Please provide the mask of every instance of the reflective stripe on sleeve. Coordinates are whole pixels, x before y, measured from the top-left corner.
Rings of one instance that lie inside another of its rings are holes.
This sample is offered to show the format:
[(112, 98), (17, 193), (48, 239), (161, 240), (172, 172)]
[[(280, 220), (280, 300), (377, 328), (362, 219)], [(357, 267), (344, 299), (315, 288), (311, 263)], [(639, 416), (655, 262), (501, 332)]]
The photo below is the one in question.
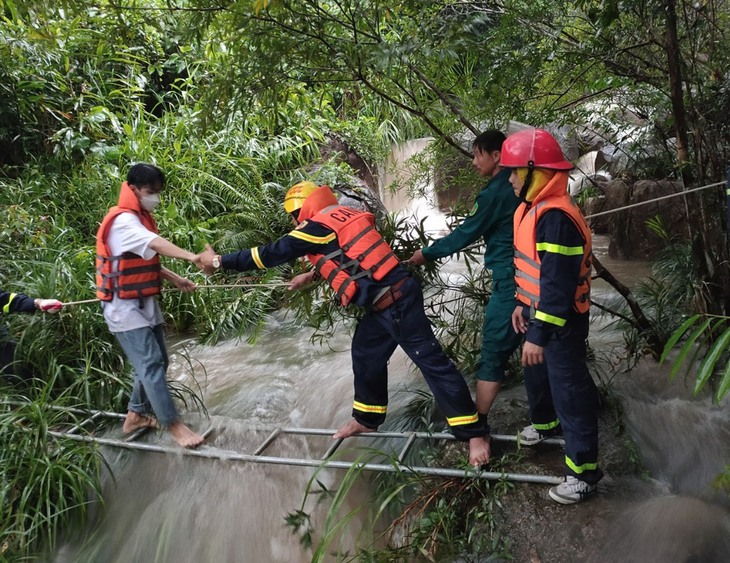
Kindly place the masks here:
[(259, 269), (266, 269), (260, 257), (258, 247), (255, 247), (251, 249), (251, 255), (253, 260)]
[(559, 254), (569, 256), (583, 255), (584, 251), (583, 246), (576, 246), (572, 247), (556, 244), (546, 242), (536, 243), (536, 251), (544, 251), (555, 254)]
[(542, 321), (561, 327), (565, 326), (567, 320), (556, 316), (550, 315), (544, 312), (540, 311), (536, 311), (535, 318)]
[(3, 313), (7, 314), (8, 313), (10, 312), (10, 305), (17, 295), (16, 293), (11, 293), (9, 297), (8, 301), (3, 307)]
[(326, 244), (335, 240), (336, 238), (336, 233), (331, 233), (325, 236), (317, 236), (302, 232), (298, 230), (294, 230), (287, 234), (293, 237), (298, 239), (317, 244)]

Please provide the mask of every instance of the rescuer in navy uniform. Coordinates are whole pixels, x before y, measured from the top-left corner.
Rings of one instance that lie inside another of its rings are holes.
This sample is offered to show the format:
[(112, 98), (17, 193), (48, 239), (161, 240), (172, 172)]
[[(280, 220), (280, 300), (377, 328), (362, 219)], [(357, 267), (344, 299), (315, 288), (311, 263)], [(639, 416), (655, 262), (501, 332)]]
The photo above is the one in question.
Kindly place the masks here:
[[(0, 310), (3, 315), (11, 313), (30, 313), (39, 310), (45, 312), (54, 313), (60, 311), (63, 306), (62, 302), (56, 299), (31, 298), (23, 293), (17, 293), (0, 290)], [(19, 379), (26, 380), (33, 377), (28, 368), (16, 362), (16, 353), (17, 343), (10, 337), (7, 326), (0, 324), (0, 375), (9, 382), (15, 382)]]
[(351, 347), (355, 393), (351, 420), (334, 433), (334, 439), (346, 438), (358, 433), (375, 431), (385, 420), (388, 402), (387, 363), (399, 344), (422, 372), (455, 437), (469, 443), (469, 462), (477, 467), (489, 461), (489, 432), (480, 420), (465, 380), (443, 351), (424, 312), (421, 288), (399, 261), (375, 227), (374, 217), (371, 213), (339, 205), (331, 188), (301, 181), (287, 192), (283, 209), (293, 217), (297, 227), (286, 235), (272, 243), (220, 256), (209, 246), (200, 256), (203, 269), (211, 275), (216, 269), (243, 271), (273, 267), (305, 255), (314, 269), (292, 279), (289, 289), (298, 289), (318, 278), (324, 279), (335, 292), (342, 307), (352, 304), (365, 308), (367, 313), (358, 321)]
[(510, 135), (502, 146), (501, 167), (511, 169), (510, 181), (517, 196), (523, 201), (514, 216), (515, 273), (517, 306), (512, 317), (515, 331), (525, 334), (522, 356), (533, 432), (541, 439), (554, 434), (561, 428), (564, 435), (566, 475), (563, 483), (549, 490), (550, 498), (562, 504), (578, 503), (594, 493), (603, 474), (598, 465), (598, 393), (586, 364), (586, 342), (589, 326), (592, 250), (591, 232), (577, 205), (568, 193), (568, 171), (574, 167), (565, 159), (558, 143), (546, 130), (530, 129)]

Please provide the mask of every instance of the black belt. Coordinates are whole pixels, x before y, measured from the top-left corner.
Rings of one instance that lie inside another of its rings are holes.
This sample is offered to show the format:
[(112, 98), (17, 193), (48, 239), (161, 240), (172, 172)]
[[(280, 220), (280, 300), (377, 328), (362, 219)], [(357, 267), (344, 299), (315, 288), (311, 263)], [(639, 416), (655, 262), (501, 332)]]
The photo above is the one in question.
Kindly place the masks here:
[(403, 296), (403, 292), (401, 292), (401, 288), (409, 278), (405, 277), (389, 287), (384, 294), (377, 299), (371, 306), (371, 311), (379, 312), (389, 307)]

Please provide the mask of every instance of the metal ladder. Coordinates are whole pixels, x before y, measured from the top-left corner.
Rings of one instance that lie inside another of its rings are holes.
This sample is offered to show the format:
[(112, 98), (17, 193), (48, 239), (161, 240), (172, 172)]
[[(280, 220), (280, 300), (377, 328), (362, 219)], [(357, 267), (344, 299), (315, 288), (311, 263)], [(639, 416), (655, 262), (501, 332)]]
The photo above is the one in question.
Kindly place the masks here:
[[(461, 478), (474, 478), (548, 484), (560, 484), (564, 478), (555, 476), (486, 471), (477, 468), (465, 469), (413, 466), (404, 463), (405, 457), (417, 440), (438, 440), (455, 441), (454, 435), (446, 433), (411, 432), (377, 432), (358, 434), (352, 437), (372, 439), (377, 438), (405, 439), (405, 443), (390, 463), (351, 462), (330, 459), (345, 439), (334, 440), (319, 459), (268, 456), (263, 454), (276, 440), (285, 435), (332, 436), (336, 430), (311, 428), (275, 428), (253, 452), (249, 454), (203, 445), (196, 449), (188, 449), (177, 446), (142, 442), (137, 441), (148, 432), (150, 428), (141, 428), (121, 439), (109, 438), (94, 435), (95, 425), (106, 419), (123, 420), (126, 415), (107, 411), (91, 411), (72, 408), (54, 407), (74, 414), (86, 415), (84, 419), (65, 430), (49, 430), (49, 434), (59, 439), (67, 439), (113, 447), (146, 452), (167, 453), (178, 455), (227, 461), (341, 469), (357, 468), (361, 470)], [(517, 442), (517, 437), (512, 435), (491, 435), (492, 441)], [(544, 440), (548, 444), (561, 445), (565, 442), (558, 437)], [(206, 439), (213, 431), (212, 426), (202, 433)]]

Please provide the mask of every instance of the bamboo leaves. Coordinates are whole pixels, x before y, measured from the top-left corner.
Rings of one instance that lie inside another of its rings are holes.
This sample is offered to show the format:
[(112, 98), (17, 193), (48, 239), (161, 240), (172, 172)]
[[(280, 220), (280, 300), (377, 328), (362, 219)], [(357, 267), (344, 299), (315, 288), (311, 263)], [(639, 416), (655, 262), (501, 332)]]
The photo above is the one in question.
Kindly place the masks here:
[(665, 361), (683, 338), (685, 339), (674, 361), (670, 375), (670, 379), (674, 379), (682, 367), (685, 366), (685, 373), (689, 373), (702, 349), (707, 351), (700, 363), (696, 373), (693, 394), (698, 395), (708, 382), (712, 379), (714, 374), (718, 374), (714, 400), (719, 402), (730, 392), (730, 325), (728, 317), (697, 314), (687, 319), (672, 335), (668, 341), (661, 356), (661, 362)]

